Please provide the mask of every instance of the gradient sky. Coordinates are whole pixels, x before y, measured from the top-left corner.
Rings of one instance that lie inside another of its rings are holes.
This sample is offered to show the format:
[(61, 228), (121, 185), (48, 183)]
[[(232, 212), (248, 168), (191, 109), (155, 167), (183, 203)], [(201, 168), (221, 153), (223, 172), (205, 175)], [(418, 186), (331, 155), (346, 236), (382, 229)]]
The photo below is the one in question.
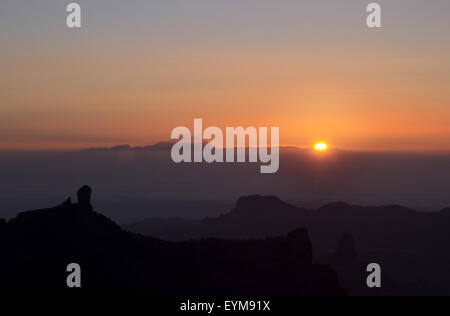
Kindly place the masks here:
[(193, 128), (193, 118), (203, 118), (205, 126), (280, 126), (281, 144), (308, 146), (319, 140), (328, 141), (332, 147), (361, 150), (450, 150), (450, 0), (412, 0), (378, 1), (383, 7), (383, 29), (367, 29), (365, 6), (372, 1), (356, 0), (339, 1), (333, 0), (310, 1), (236, 0), (219, 1), (203, 0), (127, 0), (79, 0), (83, 11), (82, 30), (70, 30), (65, 25), (65, 6), (71, 1), (51, 0), (0, 0), (0, 149), (79, 148), (126, 143), (144, 145), (169, 139), (173, 127), (186, 125)]

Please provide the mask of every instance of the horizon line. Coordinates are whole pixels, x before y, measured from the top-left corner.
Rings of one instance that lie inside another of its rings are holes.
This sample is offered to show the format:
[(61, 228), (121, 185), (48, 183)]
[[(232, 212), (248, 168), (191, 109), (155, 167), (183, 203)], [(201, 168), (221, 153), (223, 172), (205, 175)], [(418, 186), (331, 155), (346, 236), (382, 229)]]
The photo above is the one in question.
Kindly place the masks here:
[[(153, 143), (149, 145), (134, 145), (129, 143), (125, 143), (114, 145), (83, 146), (65, 147), (58, 147), (52, 146), (20, 148), (19, 147), (7, 148), (0, 148), (0, 152), (73, 152), (84, 151), (107, 150), (120, 150), (124, 151), (127, 150), (152, 149), (150, 148), (158, 149), (157, 145), (165, 145), (174, 144), (178, 141), (167, 140), (169, 141), (161, 141)], [(322, 154), (326, 154), (326, 152), (337, 152), (335, 151), (353, 153), (383, 153), (414, 154), (450, 154), (450, 148), (446, 149), (414, 149), (408, 148), (402, 149), (370, 148), (362, 149), (347, 149), (340, 147), (336, 147), (330, 146), (327, 151), (320, 153)], [(281, 149), (289, 149), (306, 150), (315, 152), (313, 145), (309, 146), (304, 146), (296, 144), (289, 144), (285, 143), (278, 146)], [(259, 145), (249, 145), (240, 149), (259, 148), (261, 147)], [(271, 148), (272, 146), (268, 144), (267, 148)], [(203, 141), (204, 145), (209, 141)], [(233, 149), (239, 149), (236, 145)], [(221, 147), (222, 149), (226, 149), (228, 147)]]

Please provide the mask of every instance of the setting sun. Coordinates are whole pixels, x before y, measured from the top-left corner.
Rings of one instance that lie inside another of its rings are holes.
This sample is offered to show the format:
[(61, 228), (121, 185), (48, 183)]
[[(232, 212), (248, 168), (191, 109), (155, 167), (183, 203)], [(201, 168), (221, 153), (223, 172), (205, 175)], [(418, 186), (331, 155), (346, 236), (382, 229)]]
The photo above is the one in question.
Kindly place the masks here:
[(328, 145), (327, 144), (320, 142), (322, 143), (317, 143), (314, 147), (315, 150), (320, 151), (324, 151), (328, 149)]

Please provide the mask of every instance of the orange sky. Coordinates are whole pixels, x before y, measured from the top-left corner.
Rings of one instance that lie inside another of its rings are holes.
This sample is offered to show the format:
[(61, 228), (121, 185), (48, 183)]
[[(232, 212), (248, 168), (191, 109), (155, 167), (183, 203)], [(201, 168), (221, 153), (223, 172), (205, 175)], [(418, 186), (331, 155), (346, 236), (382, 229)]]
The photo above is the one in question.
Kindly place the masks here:
[[(433, 19), (434, 15), (450, 18), (440, 10), (448, 4), (439, 2), (436, 8), (428, 9), (418, 24), (405, 20), (395, 21), (395, 14), (401, 14), (400, 5), (392, 5), (385, 17), (385, 27), (380, 30), (368, 30), (361, 21), (365, 14), (354, 16), (362, 6), (346, 8), (353, 14), (345, 19), (319, 25), (313, 18), (297, 25), (294, 18), (283, 11), (273, 13), (280, 19), (264, 25), (262, 17), (239, 21), (242, 29), (225, 30), (220, 24), (205, 30), (199, 26), (187, 34), (170, 33), (162, 27), (147, 34), (145, 22), (132, 24), (126, 32), (119, 26), (91, 22), (80, 31), (56, 30), (41, 24), (36, 29), (21, 27), (11, 20), (7, 26), (11, 32), (2, 28), (2, 42), (7, 44), (2, 52), (0, 86), (1, 107), (0, 126), (0, 149), (77, 148), (122, 144), (145, 145), (170, 138), (171, 129), (178, 126), (193, 127), (193, 118), (202, 118), (205, 126), (279, 126), (282, 144), (310, 146), (317, 140), (327, 141), (333, 147), (354, 150), (450, 150), (450, 47), (446, 22)], [(166, 27), (180, 31), (166, 20)], [(260, 11), (267, 18), (271, 11)], [(311, 12), (319, 15), (319, 8)], [(18, 12), (24, 9), (13, 7)]]

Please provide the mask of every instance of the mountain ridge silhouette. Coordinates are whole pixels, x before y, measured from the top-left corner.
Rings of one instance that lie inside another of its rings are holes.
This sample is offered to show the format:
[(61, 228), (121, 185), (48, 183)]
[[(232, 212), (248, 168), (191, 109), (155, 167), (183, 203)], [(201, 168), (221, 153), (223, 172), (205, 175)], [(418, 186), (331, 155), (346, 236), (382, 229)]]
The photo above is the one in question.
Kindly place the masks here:
[[(4, 246), (2, 250), (3, 258), (0, 262), (0, 293), (7, 294), (70, 295), (136, 294), (143, 295), (209, 296), (214, 295), (252, 296), (345, 295), (345, 291), (339, 285), (336, 272), (328, 266), (313, 263), (312, 247), (308, 232), (305, 228), (298, 228), (282, 236), (262, 239), (234, 240), (208, 239), (179, 242), (165, 241), (128, 232), (102, 214), (95, 212), (90, 202), (91, 189), (85, 186), (78, 191), (78, 203), (72, 204), (70, 198), (57, 207), (23, 212), (7, 222), (0, 221), (0, 237)], [(66, 285), (66, 265), (76, 263), (82, 267), (82, 289), (69, 289)]]
[[(424, 213), (398, 205), (374, 206), (359, 206), (341, 202), (330, 203), (314, 210), (294, 206), (277, 198), (254, 195), (240, 198), (232, 210), (218, 217), (186, 222), (179, 218), (176, 224), (170, 225), (171, 221), (166, 219), (165, 228), (154, 232), (154, 236), (168, 240), (180, 240), (208, 238), (240, 239), (276, 236), (290, 231), (296, 227), (305, 227), (309, 230), (314, 249), (314, 257), (322, 263), (330, 263), (322, 260), (334, 252), (343, 233), (349, 233), (359, 245), (358, 256), (361, 260), (357, 266), (360, 270), (363, 263), (377, 262), (381, 264), (388, 275), (408, 293), (412, 292), (424, 294), (437, 293), (450, 293), (450, 277), (447, 272), (447, 268), (450, 263), (450, 253), (447, 249), (450, 242), (450, 207), (434, 213)], [(123, 226), (128, 230), (146, 234), (146, 226), (151, 227), (151, 220), (146, 220), (147, 224), (139, 225), (133, 224)]]

